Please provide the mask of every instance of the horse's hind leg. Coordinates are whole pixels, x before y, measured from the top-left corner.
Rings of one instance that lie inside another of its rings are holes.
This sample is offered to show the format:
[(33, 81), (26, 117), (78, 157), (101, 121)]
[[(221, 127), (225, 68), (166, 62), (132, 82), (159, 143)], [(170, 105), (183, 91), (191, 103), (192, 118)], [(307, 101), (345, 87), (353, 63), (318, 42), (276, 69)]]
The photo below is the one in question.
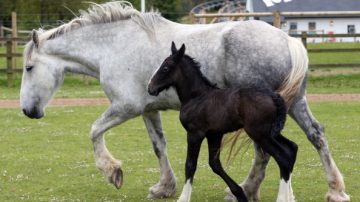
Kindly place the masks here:
[(239, 202), (244, 202), (248, 201), (248, 200), (243, 190), (240, 186), (236, 184), (236, 182), (231, 179), (224, 170), (222, 166), (219, 158), (220, 154), (220, 149), (222, 136), (211, 136), (207, 137), (208, 142), (209, 158), (209, 164), (213, 171), (215, 173), (221, 177), (226, 183), (237, 200)]
[(303, 97), (292, 105), (289, 112), (291, 116), (298, 124), (306, 134), (310, 142), (311, 142), (318, 152), (325, 171), (329, 187), (329, 191), (326, 195), (326, 201), (350, 201), (350, 197), (345, 193), (345, 187), (342, 175), (337, 167), (335, 162), (332, 157), (330, 153), (327, 141), (324, 133), (324, 129), (319, 123), (313, 116), (309, 108), (305, 97)]
[(106, 147), (105, 142), (103, 135), (107, 130), (131, 118), (136, 116), (129, 114), (124, 111), (119, 111), (118, 107), (111, 106), (107, 111), (103, 113), (101, 117), (92, 125), (91, 132), (91, 138), (93, 142), (95, 158), (97, 168), (102, 171), (110, 183), (114, 184), (115, 187), (119, 189), (123, 182), (123, 176), (121, 166), (121, 162), (113, 157)]
[(167, 156), (166, 145), (166, 141), (163, 132), (161, 123), (160, 114), (158, 111), (147, 113), (142, 115), (149, 135), (151, 139), (155, 153), (158, 158), (160, 166), (160, 172), (161, 174), (160, 181), (149, 189), (148, 198), (158, 198), (169, 197), (173, 196), (176, 192), (176, 179)]
[[(255, 156), (253, 161), (252, 166), (246, 179), (242, 182), (240, 186), (242, 187), (245, 193), (245, 194), (250, 201), (259, 201), (260, 199), (260, 186), (262, 182), (265, 177), (265, 174), (266, 168), (270, 159), (270, 155), (262, 150), (255, 142), (254, 144)], [(228, 194), (225, 198), (227, 200), (232, 200), (234, 197), (232, 193), (230, 191), (228, 187), (225, 191), (229, 193)]]

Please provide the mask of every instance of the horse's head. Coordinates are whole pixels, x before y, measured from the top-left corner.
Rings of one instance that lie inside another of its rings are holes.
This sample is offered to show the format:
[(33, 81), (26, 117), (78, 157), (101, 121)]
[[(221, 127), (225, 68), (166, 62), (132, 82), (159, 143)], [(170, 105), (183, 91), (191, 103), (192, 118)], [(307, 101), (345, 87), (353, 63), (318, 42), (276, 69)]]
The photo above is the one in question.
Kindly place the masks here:
[(20, 96), (20, 101), (21, 107), (25, 115), (31, 118), (40, 118), (44, 116), (44, 109), (47, 104), (58, 87), (62, 84), (64, 77), (64, 69), (61, 65), (61, 59), (53, 55), (50, 55), (46, 53), (39, 38), (39, 34), (37, 31), (33, 31), (32, 36), (32, 40), (27, 45), (24, 51), (24, 56), (23, 73), (21, 85)]
[(178, 51), (173, 41), (172, 43), (171, 50), (172, 54), (164, 60), (160, 67), (157, 69), (151, 78), (149, 83), (148, 86), (148, 91), (150, 95), (156, 96), (162, 91), (174, 85), (174, 81), (175, 81), (180, 72), (179, 64), (183, 57), (185, 52), (185, 46), (184, 43)]

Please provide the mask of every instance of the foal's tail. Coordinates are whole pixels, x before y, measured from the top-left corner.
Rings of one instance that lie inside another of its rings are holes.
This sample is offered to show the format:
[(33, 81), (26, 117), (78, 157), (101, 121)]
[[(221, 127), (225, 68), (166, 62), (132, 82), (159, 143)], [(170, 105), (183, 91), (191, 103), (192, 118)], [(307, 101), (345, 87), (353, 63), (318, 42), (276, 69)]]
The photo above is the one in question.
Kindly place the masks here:
[(275, 120), (272, 125), (271, 133), (271, 137), (274, 137), (279, 134), (284, 127), (286, 119), (287, 112), (287, 108), (285, 102), (285, 100), (278, 94), (272, 93), (272, 95), (271, 96), (275, 106), (276, 106), (276, 116)]
[(298, 93), (300, 89), (307, 72), (308, 66), (308, 58), (307, 51), (302, 43), (297, 39), (292, 37), (288, 37), (288, 44), (291, 60), (292, 66), (291, 70), (277, 91), (284, 99), (287, 106), (290, 107), (294, 99)]

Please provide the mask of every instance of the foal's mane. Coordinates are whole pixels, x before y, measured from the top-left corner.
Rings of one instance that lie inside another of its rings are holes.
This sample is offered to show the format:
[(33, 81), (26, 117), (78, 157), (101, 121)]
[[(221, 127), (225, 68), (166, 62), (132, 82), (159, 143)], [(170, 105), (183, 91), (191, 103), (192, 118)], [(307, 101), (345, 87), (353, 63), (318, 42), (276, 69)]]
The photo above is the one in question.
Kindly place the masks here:
[(208, 80), (208, 78), (206, 78), (203, 74), (200, 69), (201, 69), (201, 65), (193, 58), (188, 55), (185, 54), (183, 57), (186, 63), (192, 67), (195, 71), (205, 83), (207, 85), (214, 88), (217, 88), (216, 84), (213, 83)]
[(131, 3), (126, 1), (113, 1), (102, 4), (90, 3), (92, 6), (85, 11), (80, 9), (80, 16), (73, 19), (69, 22), (63, 24), (56, 28), (51, 29), (42, 33), (40, 40), (47, 40), (55, 38), (63, 34), (76, 29), (86, 26), (98, 24), (103, 24), (115, 22), (130, 19), (137, 23), (140, 26), (152, 37), (155, 33), (155, 24), (161, 19), (163, 19), (158, 12), (153, 12), (142, 13), (135, 9), (133, 7)]

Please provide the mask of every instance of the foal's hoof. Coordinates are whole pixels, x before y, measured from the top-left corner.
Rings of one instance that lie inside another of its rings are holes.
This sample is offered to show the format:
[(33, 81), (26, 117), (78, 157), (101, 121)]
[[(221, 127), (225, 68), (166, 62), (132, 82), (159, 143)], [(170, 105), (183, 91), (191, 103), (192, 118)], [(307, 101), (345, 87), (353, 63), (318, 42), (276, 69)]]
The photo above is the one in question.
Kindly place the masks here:
[(112, 174), (109, 180), (110, 183), (114, 184), (114, 186), (118, 189), (120, 189), (123, 183), (123, 173), (121, 169), (122, 168), (116, 168)]
[[(255, 190), (248, 190), (247, 186), (242, 184), (238, 185), (242, 188), (246, 196), (249, 201), (260, 201), (260, 193), (258, 189), (254, 191)], [(225, 191), (227, 194), (224, 198), (224, 200), (229, 201), (231, 201), (236, 202), (237, 200), (235, 196), (232, 193), (229, 188), (228, 186), (225, 190)]]
[(325, 197), (325, 201), (328, 202), (349, 202), (350, 200), (350, 196), (345, 193), (344, 191), (339, 191), (332, 190), (328, 191), (328, 192)]
[(237, 199), (236, 198), (232, 193), (229, 188), (228, 186), (225, 190), (225, 191), (227, 194), (224, 198), (224, 200), (233, 202), (237, 202)]

